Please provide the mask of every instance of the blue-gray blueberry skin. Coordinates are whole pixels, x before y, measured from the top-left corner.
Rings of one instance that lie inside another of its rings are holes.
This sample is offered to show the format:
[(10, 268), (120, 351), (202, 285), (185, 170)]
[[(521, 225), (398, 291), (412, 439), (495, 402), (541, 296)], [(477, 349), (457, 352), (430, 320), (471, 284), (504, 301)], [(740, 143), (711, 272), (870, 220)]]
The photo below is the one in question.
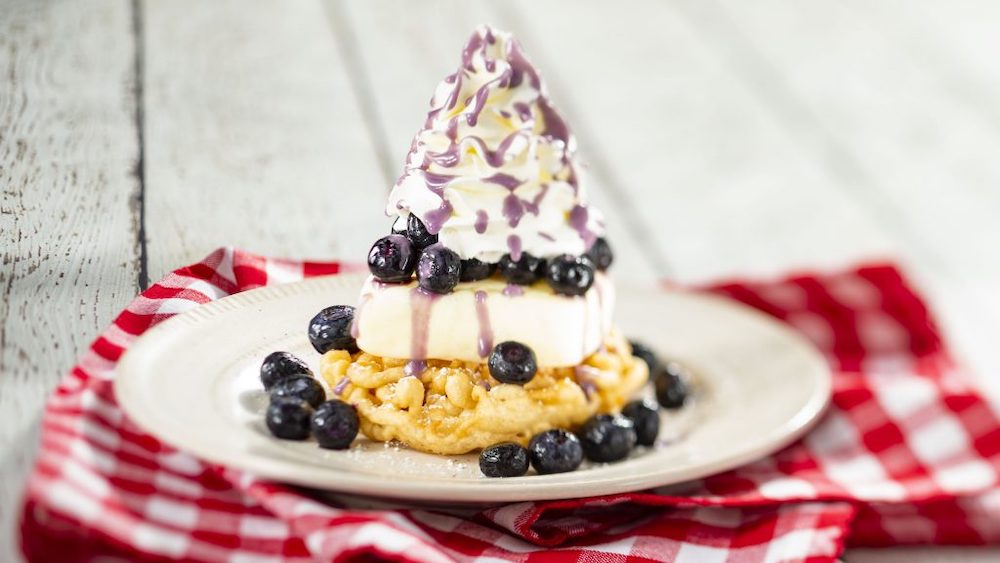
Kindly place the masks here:
[(452, 291), (460, 281), (461, 259), (458, 254), (440, 244), (436, 243), (424, 249), (421, 253), (416, 266), (416, 272), (419, 286), (426, 291), (437, 294), (446, 294)]
[(531, 464), (539, 474), (548, 474), (568, 472), (576, 470), (582, 463), (584, 455), (580, 440), (576, 435), (561, 429), (555, 429), (543, 432), (533, 437), (528, 447)]
[(290, 353), (282, 351), (276, 351), (266, 356), (262, 363), (260, 370), (260, 378), (265, 390), (270, 390), (274, 385), (283, 380), (299, 375), (313, 376), (312, 372), (305, 362)]
[(288, 440), (304, 440), (310, 436), (310, 420), (313, 410), (307, 402), (301, 399), (293, 397), (273, 398), (266, 411), (265, 418), (266, 425), (271, 434), (278, 438)]
[(637, 443), (637, 436), (632, 421), (626, 417), (606, 414), (592, 416), (579, 431), (580, 440), (585, 456), (591, 461), (604, 463), (618, 461), (627, 457)]
[(545, 261), (526, 252), (521, 254), (519, 260), (514, 260), (509, 254), (505, 254), (500, 260), (498, 264), (498, 270), (503, 278), (510, 283), (518, 285), (529, 285), (544, 277)]
[(328, 449), (347, 449), (358, 434), (359, 426), (359, 418), (355, 407), (342, 401), (335, 399), (323, 403), (317, 407), (311, 418), (311, 433), (321, 447)]
[(418, 252), (409, 239), (404, 236), (396, 234), (390, 234), (379, 239), (375, 242), (369, 251), (367, 259), (369, 270), (374, 277), (380, 281), (387, 283), (404, 283), (410, 281), (415, 270), (418, 256)]
[(270, 390), (271, 399), (293, 397), (301, 399), (307, 402), (311, 407), (316, 408), (325, 400), (325, 390), (316, 380), (309, 376), (300, 375), (286, 379), (278, 383)]
[(627, 404), (622, 410), (622, 415), (632, 421), (635, 429), (638, 445), (646, 446), (650, 446), (654, 445), (660, 429), (660, 418), (657, 404), (651, 401), (641, 400), (636, 400)]
[(570, 296), (580, 296), (585, 294), (594, 283), (595, 275), (593, 267), (589, 260), (567, 254), (563, 254), (549, 260), (546, 269), (546, 280), (555, 293)]
[(522, 385), (531, 381), (537, 372), (537, 361), (533, 350), (524, 344), (513, 341), (505, 341), (496, 345), (487, 360), (487, 365), (492, 377), (502, 383), (506, 383)]
[(511, 442), (505, 442), (488, 447), (480, 453), (479, 464), (481, 471), (485, 476), (493, 478), (504, 478), (522, 476), (529, 470), (528, 450), (518, 444)]
[(323, 354), (330, 350), (345, 350), (354, 354), (358, 349), (355, 339), (351, 334), (351, 326), (353, 322), (355, 312), (354, 307), (346, 305), (335, 305), (322, 310), (310, 320), (307, 331), (310, 342), (318, 353)]

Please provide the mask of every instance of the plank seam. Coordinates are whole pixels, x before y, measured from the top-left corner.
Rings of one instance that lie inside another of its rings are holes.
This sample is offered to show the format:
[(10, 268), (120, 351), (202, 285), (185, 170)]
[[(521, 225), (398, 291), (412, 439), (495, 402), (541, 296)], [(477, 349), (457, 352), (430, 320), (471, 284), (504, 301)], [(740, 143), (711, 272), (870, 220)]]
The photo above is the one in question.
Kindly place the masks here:
[(373, 102), (375, 98), (372, 82), (359, 55), (359, 45), (352, 26), (343, 10), (336, 6), (336, 2), (323, 2), (326, 18), (341, 58), (345, 65), (347, 74), (351, 78), (350, 88), (353, 93), (375, 150), (375, 156), (386, 184), (386, 191), (390, 190), (395, 182), (394, 165), (390, 159), (391, 152), (386, 130), (378, 111)]
[(134, 227), (136, 234), (137, 287), (140, 293), (149, 287), (148, 254), (146, 227), (146, 201), (144, 107), (144, 79), (145, 57), (142, 0), (132, 0), (132, 31), (134, 47), (134, 62), (133, 71), (134, 75), (133, 92), (135, 107), (134, 115), (137, 143), (137, 156), (134, 174), (137, 180), (136, 191), (132, 200), (132, 208)]
[(778, 69), (772, 64), (750, 36), (719, 3), (714, 1), (701, 3), (680, 2), (671, 4), (675, 12), (700, 34), (710, 38), (706, 43), (716, 50), (723, 61), (747, 85), (748, 90), (784, 130), (795, 139), (806, 141), (815, 148), (823, 166), (831, 176), (840, 180), (833, 183), (841, 192), (859, 204), (875, 224), (889, 227), (889, 235), (927, 260), (935, 268), (944, 269), (944, 261), (937, 251), (928, 246), (913, 224), (902, 214), (861, 160), (823, 121), (810, 106), (792, 91)]

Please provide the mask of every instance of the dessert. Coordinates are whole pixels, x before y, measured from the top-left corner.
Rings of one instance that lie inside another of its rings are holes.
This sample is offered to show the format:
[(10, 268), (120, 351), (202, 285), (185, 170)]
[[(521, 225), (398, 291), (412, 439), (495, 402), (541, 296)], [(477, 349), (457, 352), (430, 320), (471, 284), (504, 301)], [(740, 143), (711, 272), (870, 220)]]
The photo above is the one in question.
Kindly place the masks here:
[(615, 288), (607, 273), (614, 260), (601, 213), (588, 201), (583, 168), (576, 154), (576, 140), (549, 98), (544, 83), (515, 40), (506, 33), (481, 25), (463, 48), (460, 67), (437, 86), (427, 118), (413, 140), (400, 177), (388, 197), (389, 232), (372, 244), (366, 260), (371, 274), (363, 284), (356, 307), (337, 305), (322, 310), (309, 322), (308, 337), (321, 357), (317, 378), (326, 383), (319, 393), (312, 371), (295, 357), (279, 351), (268, 356), (261, 368), (261, 381), (272, 395), (266, 423), (276, 437), (304, 440), (310, 433), (323, 448), (347, 448), (359, 430), (374, 441), (398, 441), (414, 449), (435, 454), (462, 454), (479, 450), (482, 474), (498, 478), (523, 475), (531, 465), (540, 474), (575, 470), (583, 461), (610, 462), (626, 458), (636, 445), (653, 446), (661, 423), (656, 405), (634, 398), (653, 372), (661, 399), (678, 408), (686, 395), (682, 372), (666, 370), (648, 348), (628, 342), (612, 322)]
[(630, 346), (612, 324), (615, 289), (606, 272), (613, 259), (600, 212), (589, 203), (574, 137), (549, 98), (542, 79), (511, 35), (483, 26), (477, 29), (463, 50), (460, 67), (437, 86), (426, 121), (415, 137), (400, 177), (388, 197), (386, 212), (394, 219), (391, 232), (373, 244), (368, 261), (372, 275), (362, 289), (351, 330), (360, 351), (335, 350), (325, 353), (319, 373), (344, 401), (357, 406), (363, 434), (377, 441), (399, 440), (413, 448), (439, 454), (460, 454), (508, 441), (525, 445), (535, 434), (555, 428), (577, 428), (597, 413), (617, 412), (648, 380), (647, 366), (632, 355)]

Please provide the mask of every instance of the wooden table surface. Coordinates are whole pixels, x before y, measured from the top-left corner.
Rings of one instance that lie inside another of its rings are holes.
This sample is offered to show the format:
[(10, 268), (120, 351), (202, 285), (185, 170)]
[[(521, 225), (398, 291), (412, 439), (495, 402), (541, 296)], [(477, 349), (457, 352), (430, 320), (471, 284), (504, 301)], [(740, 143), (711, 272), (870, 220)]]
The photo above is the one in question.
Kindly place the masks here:
[[(1000, 4), (986, 0), (856, 0), (795, 2), (722, 0), (535, 1), (256, 1), (0, 0), (0, 244), (0, 560), (14, 558), (12, 533), (23, 476), (32, 460), (43, 399), (103, 325), (150, 281), (225, 244), (272, 255), (358, 261), (387, 223), (380, 210), (436, 83), (456, 66), (461, 46), (476, 23), (490, 22), (515, 32), (546, 76), (554, 99), (573, 126), (590, 167), (593, 197), (606, 213), (618, 258), (617, 277), (650, 281), (665, 277), (685, 282), (836, 266), (886, 257), (897, 258), (929, 298), (958, 354), (978, 372), (985, 390), (1000, 400), (1000, 292)], [(848, 561), (984, 561), (1000, 558), (1000, 550), (910, 549), (848, 551)]]

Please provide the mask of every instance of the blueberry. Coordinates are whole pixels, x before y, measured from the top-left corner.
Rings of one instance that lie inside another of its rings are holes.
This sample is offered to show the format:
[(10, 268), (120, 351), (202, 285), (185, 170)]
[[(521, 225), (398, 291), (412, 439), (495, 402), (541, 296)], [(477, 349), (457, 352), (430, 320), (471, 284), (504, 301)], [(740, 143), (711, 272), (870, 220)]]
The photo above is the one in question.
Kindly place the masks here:
[(311, 371), (304, 361), (287, 352), (278, 351), (272, 353), (265, 357), (260, 369), (260, 378), (265, 390), (270, 390), (276, 383), (296, 375), (312, 375)]
[(523, 384), (530, 382), (537, 372), (537, 362), (534, 352), (528, 347), (523, 344), (513, 341), (506, 341), (496, 345), (488, 358), (488, 366), (491, 376), (502, 383)]
[(631, 346), (633, 356), (637, 357), (643, 360), (647, 365), (650, 376), (651, 377), (660, 369), (660, 362), (656, 354), (647, 346), (637, 341), (631, 340), (629, 342)]
[(359, 419), (355, 407), (342, 401), (334, 399), (323, 403), (318, 406), (312, 416), (311, 423), (311, 430), (320, 447), (330, 449), (346, 449), (358, 434), (359, 426)]
[(335, 305), (324, 309), (311, 319), (308, 329), (309, 340), (316, 351), (323, 354), (330, 350), (346, 350), (351, 353), (358, 351), (355, 339), (351, 334), (351, 327), (354, 317), (354, 307), (343, 305)]
[(589, 460), (597, 462), (611, 462), (624, 459), (634, 447), (637, 441), (637, 435), (632, 421), (624, 416), (616, 416), (605, 414), (600, 414), (592, 417), (584, 424), (579, 433), (580, 439), (584, 453)]
[(273, 399), (267, 408), (265, 418), (266, 425), (272, 435), (278, 438), (290, 440), (304, 440), (309, 436), (310, 426), (310, 417), (312, 413), (312, 409), (308, 403), (301, 399), (288, 397)]
[(416, 215), (411, 213), (408, 218), (407, 223), (407, 236), (415, 247), (420, 250), (438, 242), (438, 235), (429, 233), (425, 225)]
[(581, 465), (583, 458), (583, 449), (577, 436), (564, 430), (556, 429), (543, 432), (533, 437), (528, 447), (531, 464), (539, 474), (547, 474), (568, 472), (576, 469)]
[(406, 282), (410, 280), (415, 268), (417, 260), (417, 254), (410, 240), (401, 235), (393, 234), (378, 239), (370, 249), (367, 260), (370, 272), (380, 281), (389, 283)]
[(654, 444), (659, 432), (660, 424), (660, 420), (657, 405), (650, 401), (636, 400), (627, 404), (622, 410), (621, 415), (632, 421), (635, 431), (637, 439), (637, 444), (645, 446), (651, 446)]
[(483, 450), (479, 458), (479, 466), (483, 474), (488, 477), (515, 477), (524, 475), (529, 468), (528, 451), (518, 444), (511, 442), (504, 442), (489, 447)]
[(572, 255), (564, 254), (549, 260), (546, 270), (546, 278), (553, 291), (559, 294), (571, 296), (577, 296), (584, 295), (594, 282), (594, 271), (592, 266), (586, 261)]
[(451, 292), (460, 280), (460, 274), (461, 260), (458, 254), (438, 243), (425, 248), (421, 253), (416, 268), (418, 282), (421, 288), (434, 293), (445, 294)]
[(460, 274), (460, 281), (467, 282), (480, 280), (488, 278), (496, 271), (497, 263), (489, 263), (481, 261), (475, 258), (471, 258), (461, 261)]
[(681, 408), (685, 403), (689, 394), (687, 382), (688, 376), (684, 369), (676, 363), (668, 362), (655, 373), (654, 381), (657, 400), (663, 408), (673, 410)]
[(314, 408), (318, 407), (325, 399), (325, 392), (322, 386), (314, 379), (308, 376), (296, 376), (281, 381), (274, 385), (270, 391), (271, 399), (280, 398), (293, 397), (301, 399), (307, 402)]
[(587, 256), (598, 270), (603, 271), (607, 270), (613, 262), (613, 253), (609, 244), (605, 238), (601, 237), (596, 240), (587, 252)]
[(408, 224), (407, 218), (403, 216), (398, 216), (391, 226), (390, 234), (394, 234), (406, 236), (408, 231), (407, 222)]
[(522, 253), (519, 260), (514, 261), (508, 253), (499, 260), (498, 267), (501, 275), (510, 283), (521, 285), (529, 285), (542, 278), (544, 274), (544, 269), (545, 261), (535, 257), (528, 253)]

